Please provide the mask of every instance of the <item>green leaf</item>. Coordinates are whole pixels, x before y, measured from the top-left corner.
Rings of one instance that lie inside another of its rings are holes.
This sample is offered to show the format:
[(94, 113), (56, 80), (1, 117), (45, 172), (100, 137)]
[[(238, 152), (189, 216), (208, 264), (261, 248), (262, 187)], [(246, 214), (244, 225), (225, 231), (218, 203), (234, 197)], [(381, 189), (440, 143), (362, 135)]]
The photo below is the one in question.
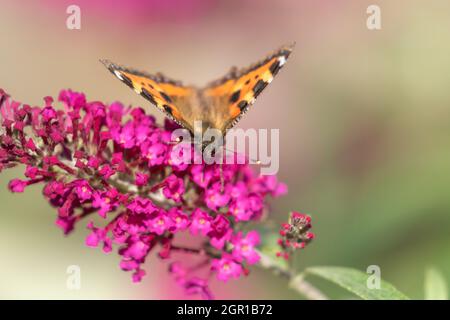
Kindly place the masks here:
[(425, 293), (425, 300), (448, 300), (448, 291), (445, 279), (442, 274), (442, 273), (437, 270), (433, 268), (428, 268), (425, 273), (425, 281), (424, 285)]
[(370, 288), (371, 280), (369, 277), (375, 277), (375, 275), (362, 272), (355, 269), (340, 267), (310, 267), (305, 270), (305, 273), (317, 276), (332, 282), (360, 297), (365, 300), (405, 300), (409, 299), (408, 297), (399, 291), (392, 285), (386, 281), (380, 280), (380, 288)]

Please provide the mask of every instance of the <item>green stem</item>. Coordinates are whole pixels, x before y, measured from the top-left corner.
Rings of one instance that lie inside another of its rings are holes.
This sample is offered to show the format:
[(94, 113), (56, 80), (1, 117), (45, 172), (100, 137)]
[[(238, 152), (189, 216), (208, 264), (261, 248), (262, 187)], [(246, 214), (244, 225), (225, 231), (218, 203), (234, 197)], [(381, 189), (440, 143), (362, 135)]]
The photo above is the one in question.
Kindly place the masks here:
[(309, 282), (304, 279), (304, 275), (296, 273), (292, 270), (288, 268), (283, 268), (278, 264), (274, 262), (273, 258), (270, 257), (260, 252), (259, 253), (261, 257), (260, 264), (259, 262), (258, 266), (264, 269), (273, 271), (276, 275), (287, 280), (290, 288), (296, 291), (302, 295), (306, 298), (310, 300), (328, 300), (328, 297), (317, 288)]
[(301, 294), (305, 297), (310, 300), (328, 300), (328, 297), (317, 288), (309, 282), (305, 280), (303, 275), (292, 277), (291, 276), (289, 283), (289, 287), (294, 290)]

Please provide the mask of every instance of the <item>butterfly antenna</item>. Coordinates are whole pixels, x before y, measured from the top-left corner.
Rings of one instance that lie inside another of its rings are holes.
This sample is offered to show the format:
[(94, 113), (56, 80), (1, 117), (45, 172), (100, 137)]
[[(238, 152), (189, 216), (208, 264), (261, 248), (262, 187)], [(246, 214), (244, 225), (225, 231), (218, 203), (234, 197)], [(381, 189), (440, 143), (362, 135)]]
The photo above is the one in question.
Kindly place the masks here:
[[(262, 162), (258, 159), (251, 158), (249, 157), (245, 157), (248, 159), (254, 164), (260, 165), (261, 163)], [(223, 145), (222, 148), (226, 151), (233, 153), (235, 155), (238, 153), (234, 151), (226, 148)]]

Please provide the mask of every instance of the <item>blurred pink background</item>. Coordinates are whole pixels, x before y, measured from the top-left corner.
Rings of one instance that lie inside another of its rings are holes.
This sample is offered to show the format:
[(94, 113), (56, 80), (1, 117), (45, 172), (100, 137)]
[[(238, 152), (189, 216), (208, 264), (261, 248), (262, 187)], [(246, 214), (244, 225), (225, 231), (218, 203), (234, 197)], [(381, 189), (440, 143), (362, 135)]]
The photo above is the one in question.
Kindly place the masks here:
[[(435, 264), (450, 275), (448, 186), (450, 181), (449, 116), (450, 45), (448, 41), (450, 3), (446, 1), (301, 1), (213, 0), (125, 1), (3, 1), (0, 5), (0, 86), (18, 100), (37, 105), (46, 94), (56, 96), (62, 87), (85, 92), (90, 100), (115, 101), (142, 106), (162, 120), (162, 115), (108, 73), (97, 59), (107, 58), (118, 63), (152, 72), (161, 71), (173, 78), (200, 85), (224, 75), (232, 65), (245, 66), (262, 58), (267, 53), (285, 43), (296, 41), (297, 45), (286, 66), (239, 124), (243, 128), (280, 128), (281, 154), (279, 178), (290, 186), (289, 194), (273, 203), (273, 218), (279, 223), (291, 209), (312, 213), (317, 240), (296, 259), (299, 270), (310, 265), (340, 265), (365, 269), (368, 264), (381, 264), (383, 276), (414, 297), (420, 297), (422, 273), (426, 263)], [(148, 275), (140, 284), (131, 284), (130, 275), (118, 269), (118, 257), (84, 247), (87, 231), (81, 229), (65, 240), (54, 224), (55, 213), (40, 196), (40, 188), (32, 188), (23, 195), (11, 195), (5, 187), (13, 172), (1, 174), (0, 242), (3, 262), (0, 268), (0, 298), (125, 298), (152, 299), (185, 297), (166, 273), (167, 265), (153, 257), (145, 264)], [(255, 269), (248, 278), (224, 284), (215, 282), (212, 287), (219, 299), (301, 298), (287, 287), (286, 283), (267, 272)], [(71, 263), (82, 267), (82, 290), (70, 291), (65, 288), (66, 268)], [(382, 30), (372, 32), (366, 28), (367, 6), (377, 4), (382, 8)], [(81, 7), (81, 30), (68, 30), (66, 8), (73, 3)], [(343, 297), (342, 293), (332, 291), (331, 297)], [(426, 218), (427, 230), (422, 230)]]

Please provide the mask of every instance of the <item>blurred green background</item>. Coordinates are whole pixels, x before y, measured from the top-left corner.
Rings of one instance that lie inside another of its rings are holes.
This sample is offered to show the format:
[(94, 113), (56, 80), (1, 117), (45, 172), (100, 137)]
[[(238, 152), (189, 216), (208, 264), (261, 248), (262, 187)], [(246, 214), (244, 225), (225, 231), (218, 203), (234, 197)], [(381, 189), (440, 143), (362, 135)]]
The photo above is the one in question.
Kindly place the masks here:
[[(57, 95), (60, 89), (69, 88), (85, 92), (91, 100), (114, 101), (146, 106), (144, 101), (108, 74), (97, 59), (108, 58), (119, 63), (153, 72), (161, 71), (174, 78), (200, 85), (223, 75), (232, 65), (245, 66), (284, 43), (296, 41), (297, 45), (287, 65), (238, 126), (245, 128), (281, 128), (281, 160), (279, 177), (289, 185), (289, 195), (272, 202), (272, 218), (280, 223), (291, 210), (305, 211), (313, 215), (313, 230), (318, 238), (296, 258), (298, 270), (315, 265), (339, 265), (365, 270), (370, 265), (380, 265), (382, 277), (413, 298), (422, 298), (424, 268), (435, 265), (450, 281), (450, 38), (450, 3), (444, 0), (418, 1), (306, 1), (210, 0), (126, 1), (35, 1), (19, 2), (1, 0), (0, 6), (0, 85), (17, 100), (38, 105), (44, 95)], [(166, 265), (153, 258), (146, 263), (147, 275), (141, 284), (131, 284), (130, 275), (118, 269), (118, 254), (107, 255), (83, 245), (87, 231), (81, 226), (66, 239), (54, 224), (55, 212), (41, 197), (41, 185), (30, 188), (23, 194), (10, 194), (6, 188), (8, 180), (22, 173), (17, 170), (0, 174), (0, 298), (79, 298), (136, 299), (184, 298), (183, 294), (166, 273)], [(282, 298), (297, 299), (302, 297), (287, 288), (287, 283), (264, 271), (255, 270), (249, 277), (225, 284), (213, 282), (217, 298)], [(81, 266), (82, 289), (74, 292), (66, 288), (66, 268), (73, 264)], [(366, 8), (373, 3), (381, 7), (382, 30), (368, 30)], [(77, 3), (81, 9), (81, 30), (68, 30), (66, 7)], [(333, 298), (351, 298), (349, 294), (327, 283), (310, 279)], [(148, 109), (160, 119), (162, 115), (154, 109)]]

